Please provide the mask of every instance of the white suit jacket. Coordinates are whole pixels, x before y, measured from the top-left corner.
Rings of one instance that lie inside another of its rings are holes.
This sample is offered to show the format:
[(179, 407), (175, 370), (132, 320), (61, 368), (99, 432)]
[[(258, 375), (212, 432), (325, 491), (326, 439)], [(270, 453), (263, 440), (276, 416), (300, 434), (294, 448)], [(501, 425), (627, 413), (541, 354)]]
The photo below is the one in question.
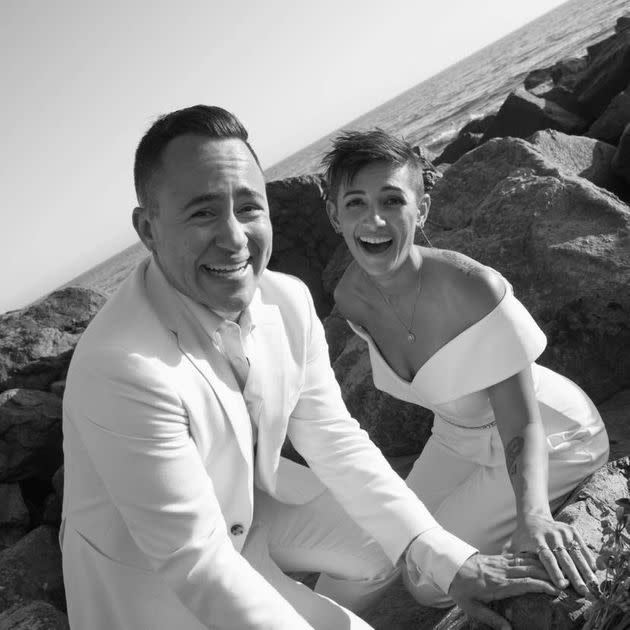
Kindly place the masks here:
[(153, 261), (147, 259), (129, 276), (89, 325), (75, 350), (67, 378), (63, 417), (65, 469), (63, 520), (60, 535), (70, 623), (73, 630), (197, 630), (201, 628), (310, 628), (281, 595), (239, 554), (253, 521), (253, 485), (284, 501), (278, 482), (280, 451), (286, 436), (351, 516), (380, 543), (394, 564), (414, 537), (438, 525), (347, 412), (331, 368), (323, 330), (306, 286), (295, 278), (266, 270), (250, 306), (260, 371), (260, 396), (252, 411), (258, 426), (257, 454), (254, 459), (250, 416), (230, 367)]

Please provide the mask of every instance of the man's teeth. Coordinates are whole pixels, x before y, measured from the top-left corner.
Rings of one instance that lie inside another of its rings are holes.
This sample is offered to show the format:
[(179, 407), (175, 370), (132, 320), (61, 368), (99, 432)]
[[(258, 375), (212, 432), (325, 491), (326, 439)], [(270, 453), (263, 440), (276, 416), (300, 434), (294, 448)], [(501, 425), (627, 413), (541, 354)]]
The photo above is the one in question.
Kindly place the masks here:
[(228, 273), (243, 270), (248, 266), (248, 260), (243, 263), (239, 263), (231, 265), (217, 265), (213, 266), (203, 265), (206, 269), (212, 272), (219, 273)]
[(358, 238), (360, 239), (358, 240), (371, 244), (383, 244), (381, 243), (391, 242), (392, 239), (389, 237), (379, 237), (363, 236)]

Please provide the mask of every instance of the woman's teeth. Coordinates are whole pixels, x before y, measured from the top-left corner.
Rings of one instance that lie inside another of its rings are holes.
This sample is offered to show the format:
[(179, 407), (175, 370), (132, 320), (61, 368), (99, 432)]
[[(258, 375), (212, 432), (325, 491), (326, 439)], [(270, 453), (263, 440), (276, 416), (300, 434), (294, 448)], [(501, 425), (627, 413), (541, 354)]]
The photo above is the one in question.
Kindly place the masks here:
[(393, 241), (391, 237), (375, 236), (363, 236), (358, 238), (360, 246), (367, 252), (371, 254), (378, 254), (385, 251), (389, 248)]

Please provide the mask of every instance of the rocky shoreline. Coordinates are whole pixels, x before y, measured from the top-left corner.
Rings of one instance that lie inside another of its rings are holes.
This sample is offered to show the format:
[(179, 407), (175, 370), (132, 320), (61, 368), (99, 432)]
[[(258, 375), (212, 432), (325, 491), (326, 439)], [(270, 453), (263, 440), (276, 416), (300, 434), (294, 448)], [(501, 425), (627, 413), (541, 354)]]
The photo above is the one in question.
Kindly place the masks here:
[[(630, 16), (619, 18), (614, 35), (588, 48), (585, 56), (531, 71), (521, 88), (509, 95), (497, 112), (467, 125), (435, 161), (436, 175), (428, 235), (434, 246), (461, 251), (499, 270), (513, 283), (515, 292), (544, 330), (550, 342), (539, 362), (576, 381), (596, 401), (611, 437), (611, 462), (575, 492), (557, 517), (578, 524), (593, 550), (600, 549), (602, 506), (613, 507), (615, 498), (628, 497), (630, 438), (630, 118)], [(66, 287), (24, 309), (0, 315), (0, 630), (35, 628), (43, 630), (68, 629), (58, 539), (63, 484), (61, 406), (66, 369), (79, 336), (113, 290), (146, 253), (137, 246), (112, 278), (105, 269), (86, 286)], [(308, 284), (325, 327), (332, 361), (348, 407), (401, 473), (421, 450), (430, 432), (431, 413), (378, 392), (373, 386), (365, 344), (353, 335), (333, 306), (332, 291), (350, 258), (345, 245), (329, 225), (324, 208), (325, 186), (317, 174), (268, 183), (267, 188), (275, 234), (271, 268), (297, 275)], [(582, 628), (590, 603), (568, 594), (562, 598), (527, 597), (505, 603), (500, 608), (512, 617), (514, 628)], [(434, 611), (418, 608), (398, 585), (368, 618), (375, 628), (467, 628), (470, 624), (456, 611)]]

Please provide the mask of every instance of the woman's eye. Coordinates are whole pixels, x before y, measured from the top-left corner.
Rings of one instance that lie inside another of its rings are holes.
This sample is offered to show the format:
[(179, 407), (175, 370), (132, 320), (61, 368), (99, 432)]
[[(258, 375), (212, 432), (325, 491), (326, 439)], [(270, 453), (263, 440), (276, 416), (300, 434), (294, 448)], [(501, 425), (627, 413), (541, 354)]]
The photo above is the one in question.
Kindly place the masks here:
[(355, 207), (363, 205), (364, 203), (363, 199), (357, 198), (353, 198), (346, 202), (346, 207)]

